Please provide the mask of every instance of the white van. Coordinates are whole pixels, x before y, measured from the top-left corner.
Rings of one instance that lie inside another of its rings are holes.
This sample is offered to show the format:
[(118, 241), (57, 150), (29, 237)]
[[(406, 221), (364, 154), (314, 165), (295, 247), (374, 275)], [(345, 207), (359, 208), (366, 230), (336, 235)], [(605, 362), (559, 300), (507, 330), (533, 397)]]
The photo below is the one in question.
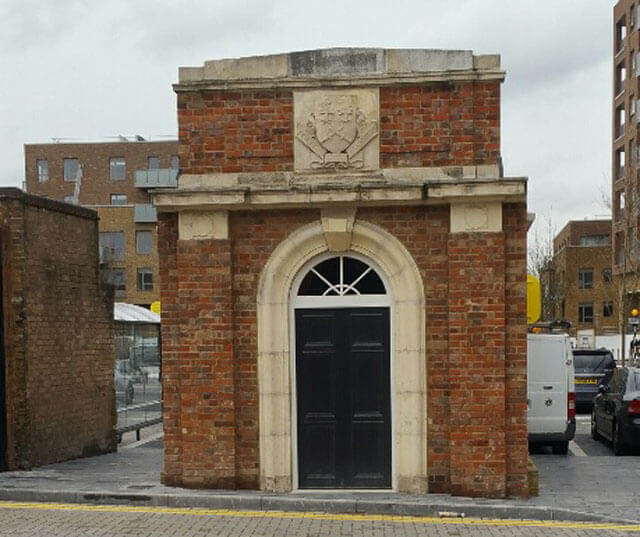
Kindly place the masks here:
[(568, 442), (574, 438), (576, 426), (575, 415), (575, 381), (573, 357), (569, 336), (565, 334), (527, 334), (527, 369), (528, 381), (527, 400), (528, 408), (527, 419), (529, 444), (551, 445), (554, 454), (568, 454)]

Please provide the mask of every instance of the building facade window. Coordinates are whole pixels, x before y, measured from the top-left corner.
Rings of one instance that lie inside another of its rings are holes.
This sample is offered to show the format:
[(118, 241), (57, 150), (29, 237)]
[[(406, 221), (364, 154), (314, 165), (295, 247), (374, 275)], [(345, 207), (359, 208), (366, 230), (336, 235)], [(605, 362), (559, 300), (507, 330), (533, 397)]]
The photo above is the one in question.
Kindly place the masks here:
[(171, 157), (171, 168), (174, 169), (179, 169), (180, 165), (179, 155), (174, 155), (172, 156)]
[(623, 178), (625, 169), (625, 151), (624, 147), (617, 150), (615, 154), (616, 174), (616, 180)]
[(63, 158), (63, 171), (64, 181), (75, 182), (79, 171), (80, 166), (78, 158)]
[(625, 260), (624, 241), (624, 231), (616, 232), (615, 241), (614, 261), (617, 266), (622, 266)]
[(149, 156), (148, 159), (148, 169), (151, 170), (159, 169), (160, 167), (160, 157), (154, 156)]
[(581, 289), (593, 289), (593, 268), (584, 268), (579, 270), (578, 277), (578, 287)]
[(65, 201), (63, 202), (70, 204), (74, 204), (75, 199), (74, 195), (65, 195), (63, 200)]
[(143, 255), (147, 255), (152, 253), (152, 231), (136, 231), (136, 248), (137, 254)]
[(612, 317), (613, 315), (613, 302), (611, 301), (604, 301), (603, 304), (603, 317)]
[(623, 17), (616, 23), (615, 34), (615, 50), (616, 54), (622, 50), (623, 50), (627, 33), (627, 29), (625, 17)]
[(37, 163), (37, 168), (38, 178), (39, 182), (44, 182), (48, 181), (49, 177), (48, 166), (48, 161), (45, 159), (39, 159), (35, 162)]
[(615, 137), (618, 138), (624, 135), (625, 131), (626, 114), (624, 105), (620, 105), (616, 110), (615, 121)]
[(143, 268), (137, 268), (137, 289), (140, 291), (153, 291), (153, 273), (152, 268), (145, 267)]
[(126, 277), (124, 269), (111, 269), (110, 274), (110, 282), (114, 289), (114, 295), (117, 299), (126, 296)]
[(110, 231), (108, 232), (100, 232), (99, 237), (99, 245), (101, 252), (103, 262), (116, 261), (122, 261), (125, 257), (125, 250), (124, 231)]
[(111, 194), (110, 199), (111, 206), (112, 205), (126, 205), (127, 203), (127, 195), (125, 194)]
[(125, 180), (126, 176), (126, 165), (124, 157), (111, 157), (110, 160), (110, 180)]
[(624, 190), (620, 190), (615, 193), (614, 204), (614, 221), (621, 221), (623, 217), (624, 213), (625, 205), (625, 195)]
[(609, 234), (599, 234), (597, 235), (584, 235), (579, 238), (579, 246), (605, 246), (609, 244)]
[(624, 89), (624, 85), (626, 78), (626, 65), (624, 59), (621, 63), (616, 66), (615, 94), (617, 95), (621, 93)]
[(579, 303), (578, 308), (578, 321), (581, 323), (593, 323), (593, 303), (589, 302), (590, 303)]

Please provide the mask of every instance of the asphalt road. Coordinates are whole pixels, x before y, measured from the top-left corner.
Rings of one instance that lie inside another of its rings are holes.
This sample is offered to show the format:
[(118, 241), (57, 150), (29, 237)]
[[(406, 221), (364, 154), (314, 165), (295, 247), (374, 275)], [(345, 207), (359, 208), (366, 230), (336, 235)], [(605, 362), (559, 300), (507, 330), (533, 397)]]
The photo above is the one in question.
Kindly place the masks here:
[(293, 536), (298, 537), (325, 536), (329, 537), (352, 536), (400, 537), (405, 536), (512, 537), (587, 536), (602, 537), (640, 534), (640, 526), (609, 524), (533, 521), (454, 519), (376, 515), (231, 511), (123, 506), (68, 505), (0, 502), (0, 536), (28, 536), (67, 537), (84, 536), (109, 537), (164, 536), (171, 535), (183, 537), (213, 535), (221, 537), (270, 536), (284, 537)]

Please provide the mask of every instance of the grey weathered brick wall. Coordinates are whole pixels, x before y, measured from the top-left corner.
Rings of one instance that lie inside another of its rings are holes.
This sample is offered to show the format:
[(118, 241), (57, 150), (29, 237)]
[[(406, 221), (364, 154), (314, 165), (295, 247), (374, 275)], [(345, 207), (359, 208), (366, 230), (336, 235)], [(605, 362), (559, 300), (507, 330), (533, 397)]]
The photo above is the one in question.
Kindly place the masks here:
[(0, 189), (0, 230), (2, 242), (8, 448), (7, 453), (7, 468), (27, 468), (57, 461), (115, 450), (115, 408), (113, 380), (113, 323), (112, 305), (100, 286), (98, 255), (98, 230), (96, 214), (92, 211), (25, 195), (15, 189)]

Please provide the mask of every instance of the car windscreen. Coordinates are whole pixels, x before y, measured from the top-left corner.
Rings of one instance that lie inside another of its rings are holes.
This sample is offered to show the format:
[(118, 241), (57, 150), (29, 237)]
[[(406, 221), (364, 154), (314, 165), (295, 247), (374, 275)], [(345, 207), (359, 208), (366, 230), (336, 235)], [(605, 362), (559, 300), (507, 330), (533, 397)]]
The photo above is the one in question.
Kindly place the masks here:
[(615, 369), (615, 362), (611, 353), (574, 353), (574, 361), (575, 371), (578, 373), (603, 373), (607, 370)]

